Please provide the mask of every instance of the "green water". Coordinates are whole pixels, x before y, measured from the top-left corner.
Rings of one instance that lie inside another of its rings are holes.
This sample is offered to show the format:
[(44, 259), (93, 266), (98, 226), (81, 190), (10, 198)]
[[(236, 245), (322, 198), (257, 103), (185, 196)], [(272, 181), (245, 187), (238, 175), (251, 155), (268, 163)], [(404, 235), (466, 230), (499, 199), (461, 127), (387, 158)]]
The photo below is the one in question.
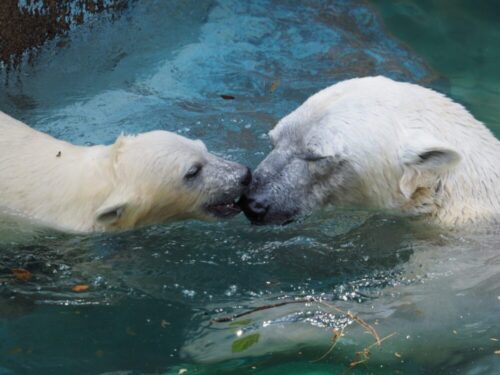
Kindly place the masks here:
[(500, 2), (493, 0), (480, 1), (462, 0), (444, 1), (436, 0), (404, 1), (373, 0), (374, 4), (380, 12), (389, 31), (403, 41), (420, 56), (424, 58), (439, 76), (443, 76), (449, 85), (447, 91), (450, 96), (466, 106), (475, 116), (486, 124), (498, 137), (500, 130)]

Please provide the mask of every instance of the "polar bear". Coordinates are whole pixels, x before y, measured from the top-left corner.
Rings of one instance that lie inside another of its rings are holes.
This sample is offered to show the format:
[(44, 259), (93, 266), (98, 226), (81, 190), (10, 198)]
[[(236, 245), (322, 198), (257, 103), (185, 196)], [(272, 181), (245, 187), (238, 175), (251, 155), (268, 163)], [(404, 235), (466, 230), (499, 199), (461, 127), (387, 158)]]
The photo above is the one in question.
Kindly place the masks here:
[(130, 229), (139, 226), (171, 220), (192, 218), (203, 219), (232, 216), (240, 211), (235, 202), (252, 179), (249, 169), (239, 164), (225, 160), (209, 153), (201, 141), (194, 141), (167, 131), (154, 131), (133, 136), (120, 136), (112, 146), (100, 145), (88, 147), (77, 146), (57, 139), (35, 130), (0, 111), (0, 212), (26, 217), (44, 226), (70, 232), (98, 232)]
[(387, 210), (410, 215), (421, 215), (431, 222), (447, 226), (454, 226), (483, 221), (497, 222), (500, 209), (500, 143), (484, 125), (475, 119), (460, 105), (432, 90), (408, 83), (396, 82), (386, 77), (368, 77), (348, 80), (334, 85), (312, 96), (304, 104), (281, 120), (269, 134), (274, 149), (256, 169), (253, 180), (241, 203), (248, 218), (256, 224), (285, 223), (296, 217), (329, 204)]

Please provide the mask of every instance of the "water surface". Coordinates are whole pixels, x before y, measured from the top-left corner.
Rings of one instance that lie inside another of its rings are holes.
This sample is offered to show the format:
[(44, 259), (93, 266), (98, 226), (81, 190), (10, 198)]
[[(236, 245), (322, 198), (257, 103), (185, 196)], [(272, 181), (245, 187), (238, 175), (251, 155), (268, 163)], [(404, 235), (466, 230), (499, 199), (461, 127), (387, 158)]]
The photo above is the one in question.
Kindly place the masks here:
[[(339, 313), (319, 304), (293, 304), (251, 315), (237, 326), (211, 323), (213, 318), (269, 303), (311, 296), (359, 314), (384, 335), (398, 333), (350, 373), (493, 373), (499, 367), (494, 355), (500, 335), (498, 320), (500, 288), (497, 227), (481, 234), (449, 233), (369, 212), (338, 212), (332, 209), (283, 228), (250, 226), (243, 217), (220, 223), (182, 222), (113, 235), (69, 236), (21, 228), (2, 226), (0, 247), (0, 373), (177, 373), (184, 368), (190, 373), (342, 374), (372, 338)], [(45, 46), (32, 66), (24, 66), (0, 92), (0, 109), (51, 135), (79, 144), (111, 143), (119, 134), (164, 129), (202, 140), (217, 154), (255, 167), (269, 150), (267, 133), (277, 121), (321, 88), (350, 77), (381, 74), (439, 89), (465, 104), (498, 135), (499, 73), (494, 70), (498, 54), (498, 35), (488, 8), (473, 11), (461, 2), (443, 10), (432, 2), (383, 2), (343, 1), (277, 2), (264, 0), (248, 2), (212, 1), (136, 2), (113, 23), (98, 16), (70, 32), (63, 45), (56, 41)], [(329, 349), (333, 328), (346, 328), (346, 333), (330, 356), (315, 362)], [(258, 334), (259, 341), (244, 351), (233, 353), (232, 344), (240, 338)], [(17, 281), (10, 272), (14, 268), (25, 268), (34, 274), (28, 282)], [(78, 283), (91, 286), (87, 292), (76, 294), (70, 289)], [(464, 35), (471, 38), (465, 48), (456, 47)], [(220, 95), (233, 95), (235, 100), (223, 100)]]

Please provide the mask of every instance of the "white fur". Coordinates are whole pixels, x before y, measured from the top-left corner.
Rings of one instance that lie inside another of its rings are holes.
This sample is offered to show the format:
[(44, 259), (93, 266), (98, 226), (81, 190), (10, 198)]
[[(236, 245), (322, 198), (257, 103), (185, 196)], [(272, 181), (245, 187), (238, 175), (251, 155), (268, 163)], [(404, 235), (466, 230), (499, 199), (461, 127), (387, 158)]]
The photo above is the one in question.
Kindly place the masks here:
[(223, 183), (233, 183), (237, 180), (228, 171), (227, 178), (233, 180), (221, 181), (204, 175), (202, 182), (187, 184), (183, 179), (186, 172), (194, 163), (220, 165), (226, 168), (242, 167), (235, 163), (226, 162), (208, 153), (202, 142), (190, 140), (167, 131), (156, 131), (133, 136), (120, 136), (112, 146), (101, 145), (89, 147), (76, 146), (39, 132), (0, 112), (0, 211), (18, 214), (49, 227), (72, 232), (86, 232), (129, 229), (141, 225), (165, 221), (169, 219), (196, 218), (205, 218), (204, 205), (217, 200), (217, 195), (223, 190)]
[[(299, 149), (324, 155), (334, 155), (337, 159), (346, 160), (350, 167), (350, 173), (338, 177), (338, 191), (333, 204), (394, 210), (405, 213), (425, 216), (443, 225), (455, 225), (485, 220), (496, 221), (500, 210), (500, 143), (485, 126), (468, 113), (463, 107), (441, 94), (413, 84), (397, 82), (384, 77), (368, 77), (345, 81), (332, 86), (312, 96), (300, 107), (280, 121), (269, 135), (277, 148)], [(317, 195), (327, 195), (326, 191), (318, 191)], [(428, 159), (422, 160), (419, 155), (427, 155)]]

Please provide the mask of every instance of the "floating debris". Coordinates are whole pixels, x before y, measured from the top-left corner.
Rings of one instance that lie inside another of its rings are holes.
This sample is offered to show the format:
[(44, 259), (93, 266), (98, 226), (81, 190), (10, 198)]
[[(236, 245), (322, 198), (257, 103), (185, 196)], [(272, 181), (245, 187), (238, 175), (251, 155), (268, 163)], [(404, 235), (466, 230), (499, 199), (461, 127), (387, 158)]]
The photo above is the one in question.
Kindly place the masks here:
[(72, 287), (72, 291), (78, 293), (84, 292), (89, 290), (90, 286), (86, 284), (78, 284)]
[(258, 342), (260, 338), (260, 334), (258, 333), (254, 333), (236, 340), (232, 343), (232, 347), (231, 348), (233, 353), (238, 353), (246, 350)]
[(29, 271), (25, 269), (21, 268), (14, 268), (16, 269), (12, 269), (11, 271), (16, 278), (21, 281), (29, 281), (33, 276), (33, 274)]

